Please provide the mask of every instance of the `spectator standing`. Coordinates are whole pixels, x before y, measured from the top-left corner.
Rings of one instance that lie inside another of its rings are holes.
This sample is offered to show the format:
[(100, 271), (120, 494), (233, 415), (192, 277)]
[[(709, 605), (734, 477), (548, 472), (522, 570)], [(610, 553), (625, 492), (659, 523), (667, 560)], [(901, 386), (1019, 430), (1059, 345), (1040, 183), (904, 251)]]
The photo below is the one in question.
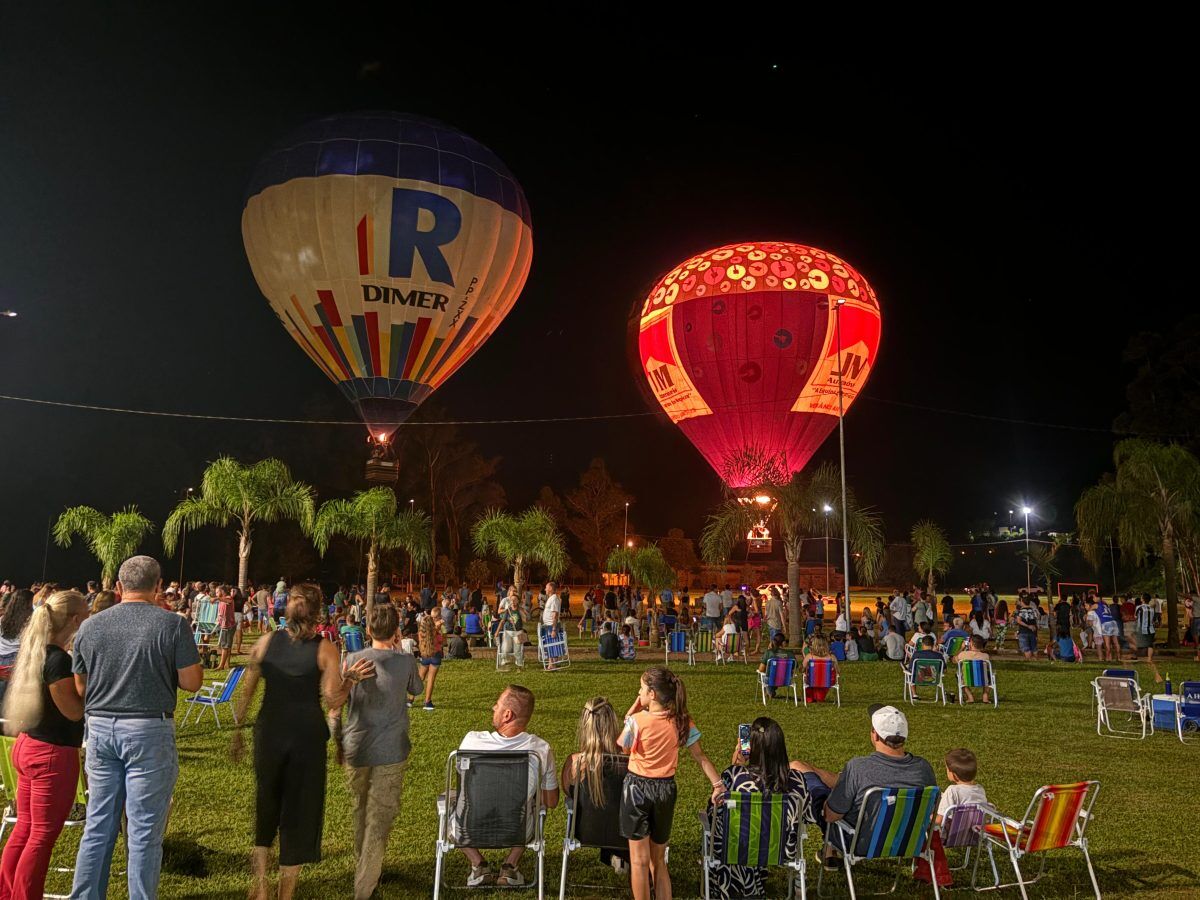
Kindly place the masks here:
[(217, 617), (218, 637), (219, 659), (217, 668), (223, 670), (228, 667), (230, 655), (232, 650), (235, 627), (235, 615), (232, 599), (226, 586), (222, 585), (217, 590)]
[(902, 639), (907, 631), (911, 630), (910, 618), (911, 614), (911, 608), (908, 596), (898, 592), (893, 598), (890, 605), (890, 610), (893, 629), (901, 632)]
[(717, 630), (721, 617), (721, 598), (714, 583), (704, 595), (702, 599), (703, 613), (700, 627), (713, 631)]
[(1033, 659), (1038, 647), (1039, 612), (1033, 600), (1022, 594), (1017, 599), (1017, 610), (1015, 616), (1018, 627), (1018, 643), (1019, 649), (1027, 659)]
[[(354, 830), (356, 863), (354, 900), (369, 900), (377, 886), (390, 833), (400, 808), (405, 770), (411, 747), (406, 697), (421, 693), (422, 685), (414, 657), (393, 650), (399, 622), (397, 612), (390, 606), (373, 606), (368, 623), (371, 647), (347, 656), (346, 662), (353, 666), (363, 659), (373, 664), (375, 676), (352, 685), (346, 706), (346, 725), (339, 738), (339, 756), (345, 761)], [(340, 709), (334, 722), (337, 735), (340, 718)]]
[(271, 594), (266, 585), (262, 584), (253, 596), (254, 604), (257, 610), (258, 620), (258, 630), (260, 635), (267, 633), (270, 614), (271, 599)]
[(1146, 650), (1147, 661), (1154, 675), (1156, 682), (1162, 681), (1155, 665), (1153, 657), (1156, 632), (1153, 607), (1150, 602), (1150, 594), (1143, 594), (1135, 607), (1134, 618), (1135, 637), (1137, 650)]
[(542, 625), (548, 627), (558, 625), (561, 615), (561, 601), (558, 594), (558, 586), (556, 582), (550, 581), (545, 586), (546, 599), (542, 605), (542, 614), (541, 621)]
[(942, 613), (942, 617), (944, 625), (949, 625), (953, 620), (955, 613), (955, 606), (953, 597), (947, 593), (942, 599), (941, 603)]
[(183, 618), (158, 607), (154, 602), (162, 583), (159, 563), (149, 556), (134, 556), (122, 563), (117, 575), (121, 603), (84, 622), (75, 635), (73, 665), (76, 685), (83, 695), (89, 742), (85, 765), (89, 789), (86, 822), (78, 851), (71, 897), (75, 900), (99, 900), (107, 895), (111, 859), (118, 832), (125, 831), (128, 892), (131, 900), (148, 900), (157, 896), (167, 813), (179, 770), (173, 717), (177, 702), (177, 690), (198, 691), (203, 682), (203, 672), (192, 633)]
[(420, 675), (425, 685), (423, 709), (427, 711), (436, 709), (432, 701), (434, 686), (443, 657), (443, 634), (436, 626), (432, 614), (421, 617), (418, 623), (418, 648), (420, 656)]
[[(33, 592), (25, 589), (18, 589), (10, 592), (7, 604), (0, 619), (0, 666), (10, 667), (15, 664), (21, 644), (21, 636), (33, 613)], [(0, 681), (0, 702), (2, 702), (9, 682), (6, 678)]]
[(776, 587), (770, 587), (764, 613), (764, 617), (768, 632), (769, 638), (772, 642), (777, 634), (786, 636), (787, 630), (787, 612)]
[(42, 898), (52, 851), (76, 796), (83, 731), (83, 701), (72, 674), (72, 662), (67, 650), (77, 629), (89, 613), (86, 598), (74, 591), (56, 592), (31, 616), (5, 699), (4, 714), (8, 734), (18, 734), (11, 756), (18, 780), (8, 795), (16, 794), (15, 807), (16, 823), (6, 843), (0, 865), (0, 899)]

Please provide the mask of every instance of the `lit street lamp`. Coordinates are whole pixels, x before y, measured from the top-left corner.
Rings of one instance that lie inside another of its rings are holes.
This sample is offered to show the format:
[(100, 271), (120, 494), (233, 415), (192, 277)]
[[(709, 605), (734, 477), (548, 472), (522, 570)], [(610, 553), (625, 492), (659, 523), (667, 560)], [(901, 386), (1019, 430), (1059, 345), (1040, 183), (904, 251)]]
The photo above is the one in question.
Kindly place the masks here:
[(18, 316), (17, 312), (13, 310), (4, 310), (0, 312), (0, 316), (10, 318), (14, 318)]

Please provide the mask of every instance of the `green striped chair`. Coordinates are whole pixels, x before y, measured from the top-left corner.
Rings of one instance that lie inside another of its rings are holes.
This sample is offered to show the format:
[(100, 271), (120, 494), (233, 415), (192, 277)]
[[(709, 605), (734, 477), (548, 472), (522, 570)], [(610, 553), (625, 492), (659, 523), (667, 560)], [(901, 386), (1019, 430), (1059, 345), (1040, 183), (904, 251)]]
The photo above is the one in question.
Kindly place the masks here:
[(708, 653), (712, 652), (713, 646), (713, 632), (706, 629), (698, 628), (693, 632), (688, 647), (688, 665), (696, 665), (696, 653)]
[[(826, 843), (841, 853), (851, 900), (857, 900), (852, 871), (854, 864), (867, 859), (895, 859), (902, 862), (925, 858), (933, 872), (933, 853), (930, 839), (940, 794), (939, 787), (933, 786), (921, 789), (877, 787), (869, 789), (863, 796), (856, 822), (851, 826), (843, 819), (830, 824), (827, 830)], [(935, 877), (932, 885), (936, 900), (940, 900), (940, 892)], [(822, 891), (823, 865), (818, 877), (818, 895)], [(897, 887), (900, 873), (898, 869), (891, 891)]]
[(805, 861), (803, 849), (806, 830), (801, 816), (797, 816), (796, 851), (791, 857), (786, 853), (787, 836), (784, 832), (786, 796), (747, 791), (730, 794), (715, 810), (718, 828), (705, 810), (699, 813), (702, 830), (702, 871), (704, 899), (711, 900), (711, 869), (721, 865), (751, 866), (761, 868), (782, 867), (789, 869), (787, 898), (795, 897), (795, 886), (798, 879), (800, 900), (806, 899)]
[(996, 686), (994, 670), (990, 660), (965, 660), (958, 663), (956, 668), (957, 682), (957, 701), (961, 709), (964, 688), (969, 688), (973, 691), (983, 689), (991, 692), (991, 701), (994, 708), (998, 708), (998, 691)]

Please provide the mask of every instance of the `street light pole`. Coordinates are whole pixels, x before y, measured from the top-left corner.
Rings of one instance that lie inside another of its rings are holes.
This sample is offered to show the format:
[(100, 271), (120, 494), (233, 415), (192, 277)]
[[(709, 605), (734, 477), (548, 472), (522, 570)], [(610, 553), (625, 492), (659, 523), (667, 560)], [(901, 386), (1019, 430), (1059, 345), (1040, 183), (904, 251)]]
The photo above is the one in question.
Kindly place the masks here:
[(1027, 593), (1031, 588), (1031, 560), (1029, 555), (1030, 549), (1029, 522), (1029, 516), (1032, 511), (1028, 506), (1023, 506), (1022, 511), (1024, 515), (1025, 527), (1025, 545), (1026, 555), (1027, 583), (1026, 587)]
[[(409, 556), (408, 593), (412, 594), (413, 586), (413, 556), (410, 549)], [(410, 517), (415, 511), (415, 499), (410, 499)]]
[(837, 298), (835, 307), (837, 316), (836, 329), (836, 337), (838, 348), (838, 412), (842, 507), (844, 580), (844, 599), (846, 620), (851, 621), (849, 573), (848, 524), (844, 423), (843, 375), (844, 366), (842, 356), (841, 310), (846, 301), (842, 298)]
[[(183, 524), (183, 529), (181, 539), (179, 576), (179, 587), (182, 592), (184, 585), (183, 577), (184, 569), (184, 561), (186, 546), (187, 524), (185, 516)], [(190, 498), (195, 489), (188, 487), (185, 493), (185, 499)]]
[(829, 515), (833, 508), (828, 503), (824, 503), (823, 509), (825, 520), (825, 594), (828, 595), (830, 588), (830, 542)]
[[(627, 552), (630, 548), (630, 543), (628, 540), (628, 518), (630, 502), (626, 500), (625, 505), (625, 510), (623, 534), (622, 546)], [(623, 576), (625, 574), (626, 566), (623, 562), (622, 571)]]

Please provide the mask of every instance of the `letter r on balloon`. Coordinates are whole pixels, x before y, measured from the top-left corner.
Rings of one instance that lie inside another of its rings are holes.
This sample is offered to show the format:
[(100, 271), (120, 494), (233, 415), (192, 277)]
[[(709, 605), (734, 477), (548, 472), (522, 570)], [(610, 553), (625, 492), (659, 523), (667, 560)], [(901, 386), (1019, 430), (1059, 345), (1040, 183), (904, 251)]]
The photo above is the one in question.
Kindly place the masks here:
[[(389, 275), (394, 278), (411, 278), (415, 254), (419, 253), (423, 264), (431, 279), (437, 282), (453, 286), (454, 282), (448, 263), (440, 248), (454, 240), (459, 234), (462, 224), (462, 213), (451, 199), (429, 192), (403, 188), (394, 188), (392, 197), (391, 240), (389, 263)], [(426, 230), (420, 230), (420, 214), (423, 209), (432, 217), (433, 226)]]

